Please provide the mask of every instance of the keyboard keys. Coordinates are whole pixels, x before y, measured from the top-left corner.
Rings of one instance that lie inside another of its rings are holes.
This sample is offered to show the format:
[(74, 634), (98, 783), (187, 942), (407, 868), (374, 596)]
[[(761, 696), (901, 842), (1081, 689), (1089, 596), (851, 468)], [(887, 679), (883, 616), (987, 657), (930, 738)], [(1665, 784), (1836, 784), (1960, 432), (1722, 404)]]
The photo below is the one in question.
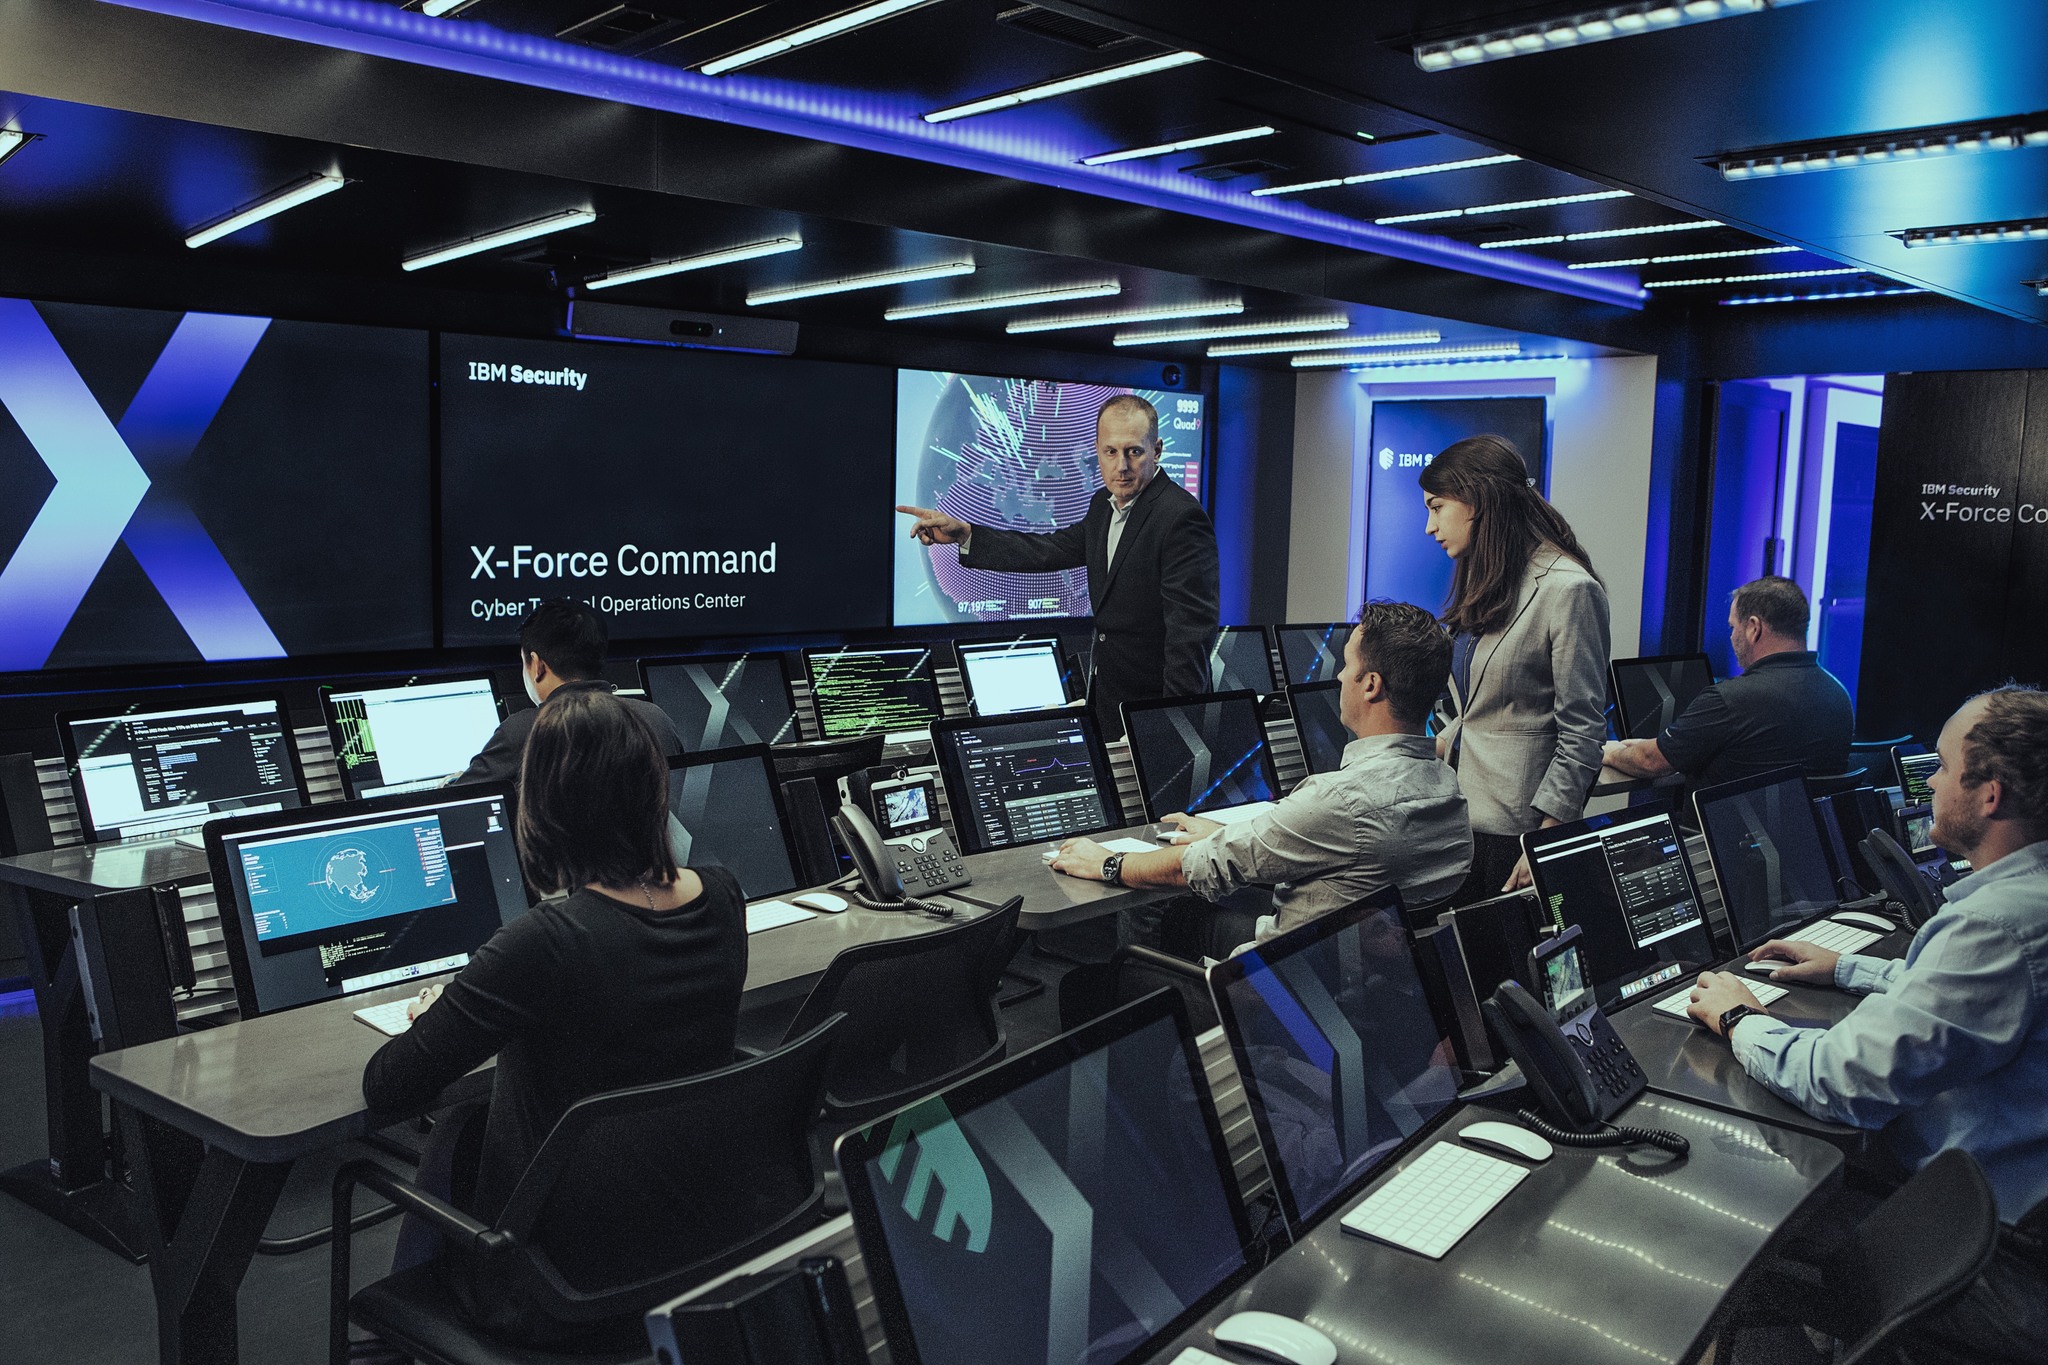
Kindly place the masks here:
[[(1688, 1019), (1687, 1008), (1690, 1002), (1690, 986), (1686, 990), (1675, 993), (1656, 1003), (1653, 1008), (1675, 1018)], [(1751, 980), (1745, 983), (1759, 1003), (1767, 1007), (1787, 994), (1785, 987), (1764, 981)]]
[(417, 997), (409, 996), (382, 1004), (353, 1010), (354, 1017), (389, 1036), (397, 1036), (409, 1030), (412, 1022), (407, 1013), (409, 1007)]
[(1529, 1173), (1528, 1168), (1449, 1141), (1442, 1141), (1429, 1148), (1341, 1219), (1343, 1229), (1439, 1260)]
[(1840, 953), (1856, 953), (1884, 936), (1874, 931), (1834, 921), (1823, 920), (1788, 937), (1788, 941), (1805, 942)]

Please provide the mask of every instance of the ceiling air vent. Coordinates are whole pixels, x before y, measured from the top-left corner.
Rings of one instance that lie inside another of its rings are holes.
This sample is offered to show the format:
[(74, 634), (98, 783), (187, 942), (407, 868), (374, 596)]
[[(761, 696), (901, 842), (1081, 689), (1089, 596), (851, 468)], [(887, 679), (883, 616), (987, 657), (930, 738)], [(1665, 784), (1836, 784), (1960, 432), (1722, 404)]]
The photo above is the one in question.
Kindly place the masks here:
[(624, 5), (617, 5), (600, 11), (581, 21), (556, 32), (558, 38), (608, 50), (620, 50), (673, 23), (670, 18)]
[(1249, 158), (1235, 161), (1207, 163), (1180, 168), (1182, 172), (1211, 182), (1222, 182), (1247, 176), (1277, 173), (1289, 168), (1265, 159)]
[(996, 21), (1016, 29), (1065, 44), (1093, 51), (1101, 51), (1139, 41), (1132, 36), (1108, 27), (1054, 12), (1030, 3), (998, 11)]

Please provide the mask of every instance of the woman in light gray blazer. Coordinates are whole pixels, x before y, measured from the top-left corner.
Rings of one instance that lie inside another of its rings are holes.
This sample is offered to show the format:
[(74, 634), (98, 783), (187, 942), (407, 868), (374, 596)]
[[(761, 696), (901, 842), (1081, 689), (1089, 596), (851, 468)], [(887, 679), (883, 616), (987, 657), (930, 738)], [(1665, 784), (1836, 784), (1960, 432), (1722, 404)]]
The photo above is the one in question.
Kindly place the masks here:
[(1442, 619), (1455, 636), (1448, 725), (1439, 733), (1439, 752), (1453, 759), (1468, 806), (1475, 842), (1474, 870), (1457, 899), (1471, 901), (1526, 885), (1530, 879), (1518, 842), (1523, 832), (1578, 819), (1601, 766), (1610, 642), (1609, 606), (1604, 587), (1568, 523), (1534, 488), (1521, 453), (1502, 436), (1483, 435), (1453, 442), (1425, 468), (1420, 478), (1428, 513), (1427, 531), (1455, 561), (1452, 589)]

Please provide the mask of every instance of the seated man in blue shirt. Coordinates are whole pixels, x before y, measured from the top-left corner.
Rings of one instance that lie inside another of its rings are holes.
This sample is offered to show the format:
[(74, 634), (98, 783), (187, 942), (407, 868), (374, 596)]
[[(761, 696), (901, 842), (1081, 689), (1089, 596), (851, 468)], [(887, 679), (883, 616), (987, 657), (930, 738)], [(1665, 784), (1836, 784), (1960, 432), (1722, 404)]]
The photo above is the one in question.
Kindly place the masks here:
[[(2048, 693), (2011, 685), (1972, 698), (1949, 719), (1937, 742), (1940, 764), (1932, 779), (1935, 842), (1977, 870), (1947, 889), (1945, 907), (1919, 930), (1902, 962), (1836, 953), (1808, 943), (1773, 939), (1751, 953), (1752, 959), (1782, 961), (1777, 980), (1830, 984), (1869, 998), (1829, 1029), (1795, 1028), (1772, 1019), (1734, 973), (1704, 973), (1692, 993), (1691, 1016), (1730, 1044), (1736, 1058), (1760, 1083), (1815, 1116), (1881, 1133), (1880, 1146), (1910, 1171), (1946, 1148), (1959, 1147), (1977, 1159), (1994, 1191), (2001, 1220), (2011, 1225), (2048, 1200)], [(1963, 1300), (1940, 1314), (1927, 1333), (1961, 1347), (1974, 1361), (2048, 1360), (2048, 1267), (2008, 1250)]]
[[(1185, 956), (1221, 956), (1255, 936), (1262, 940), (1394, 885), (1412, 909), (1446, 900), (1460, 887), (1470, 867), (1472, 843), (1466, 805), (1454, 771), (1438, 757), (1423, 725), (1449, 671), (1450, 641), (1431, 613), (1409, 603), (1366, 603), (1346, 644), (1340, 691), (1340, 718), (1352, 735), (1336, 772), (1312, 774), (1270, 810), (1231, 826), (1180, 813), (1165, 817), (1193, 837), (1189, 844), (1118, 856), (1089, 838), (1069, 839), (1051, 864), (1057, 872), (1134, 887), (1189, 889), (1199, 897), (1149, 906), (1137, 916), (1168, 921), (1144, 925), (1135, 938), (1159, 931), (1164, 946)], [(1223, 911), (1213, 903), (1247, 887), (1271, 887), (1269, 916)]]

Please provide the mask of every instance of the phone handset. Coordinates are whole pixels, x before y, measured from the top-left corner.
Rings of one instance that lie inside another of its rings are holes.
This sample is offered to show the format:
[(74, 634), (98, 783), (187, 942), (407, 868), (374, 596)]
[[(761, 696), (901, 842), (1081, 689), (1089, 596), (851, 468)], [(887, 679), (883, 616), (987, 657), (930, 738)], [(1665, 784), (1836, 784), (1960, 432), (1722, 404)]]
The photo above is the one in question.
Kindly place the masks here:
[(831, 818), (834, 832), (854, 863), (859, 887), (853, 898), (866, 908), (880, 910), (918, 909), (942, 918), (953, 917), (952, 906), (915, 899), (906, 890), (896, 857), (869, 817), (852, 802), (845, 802)]

